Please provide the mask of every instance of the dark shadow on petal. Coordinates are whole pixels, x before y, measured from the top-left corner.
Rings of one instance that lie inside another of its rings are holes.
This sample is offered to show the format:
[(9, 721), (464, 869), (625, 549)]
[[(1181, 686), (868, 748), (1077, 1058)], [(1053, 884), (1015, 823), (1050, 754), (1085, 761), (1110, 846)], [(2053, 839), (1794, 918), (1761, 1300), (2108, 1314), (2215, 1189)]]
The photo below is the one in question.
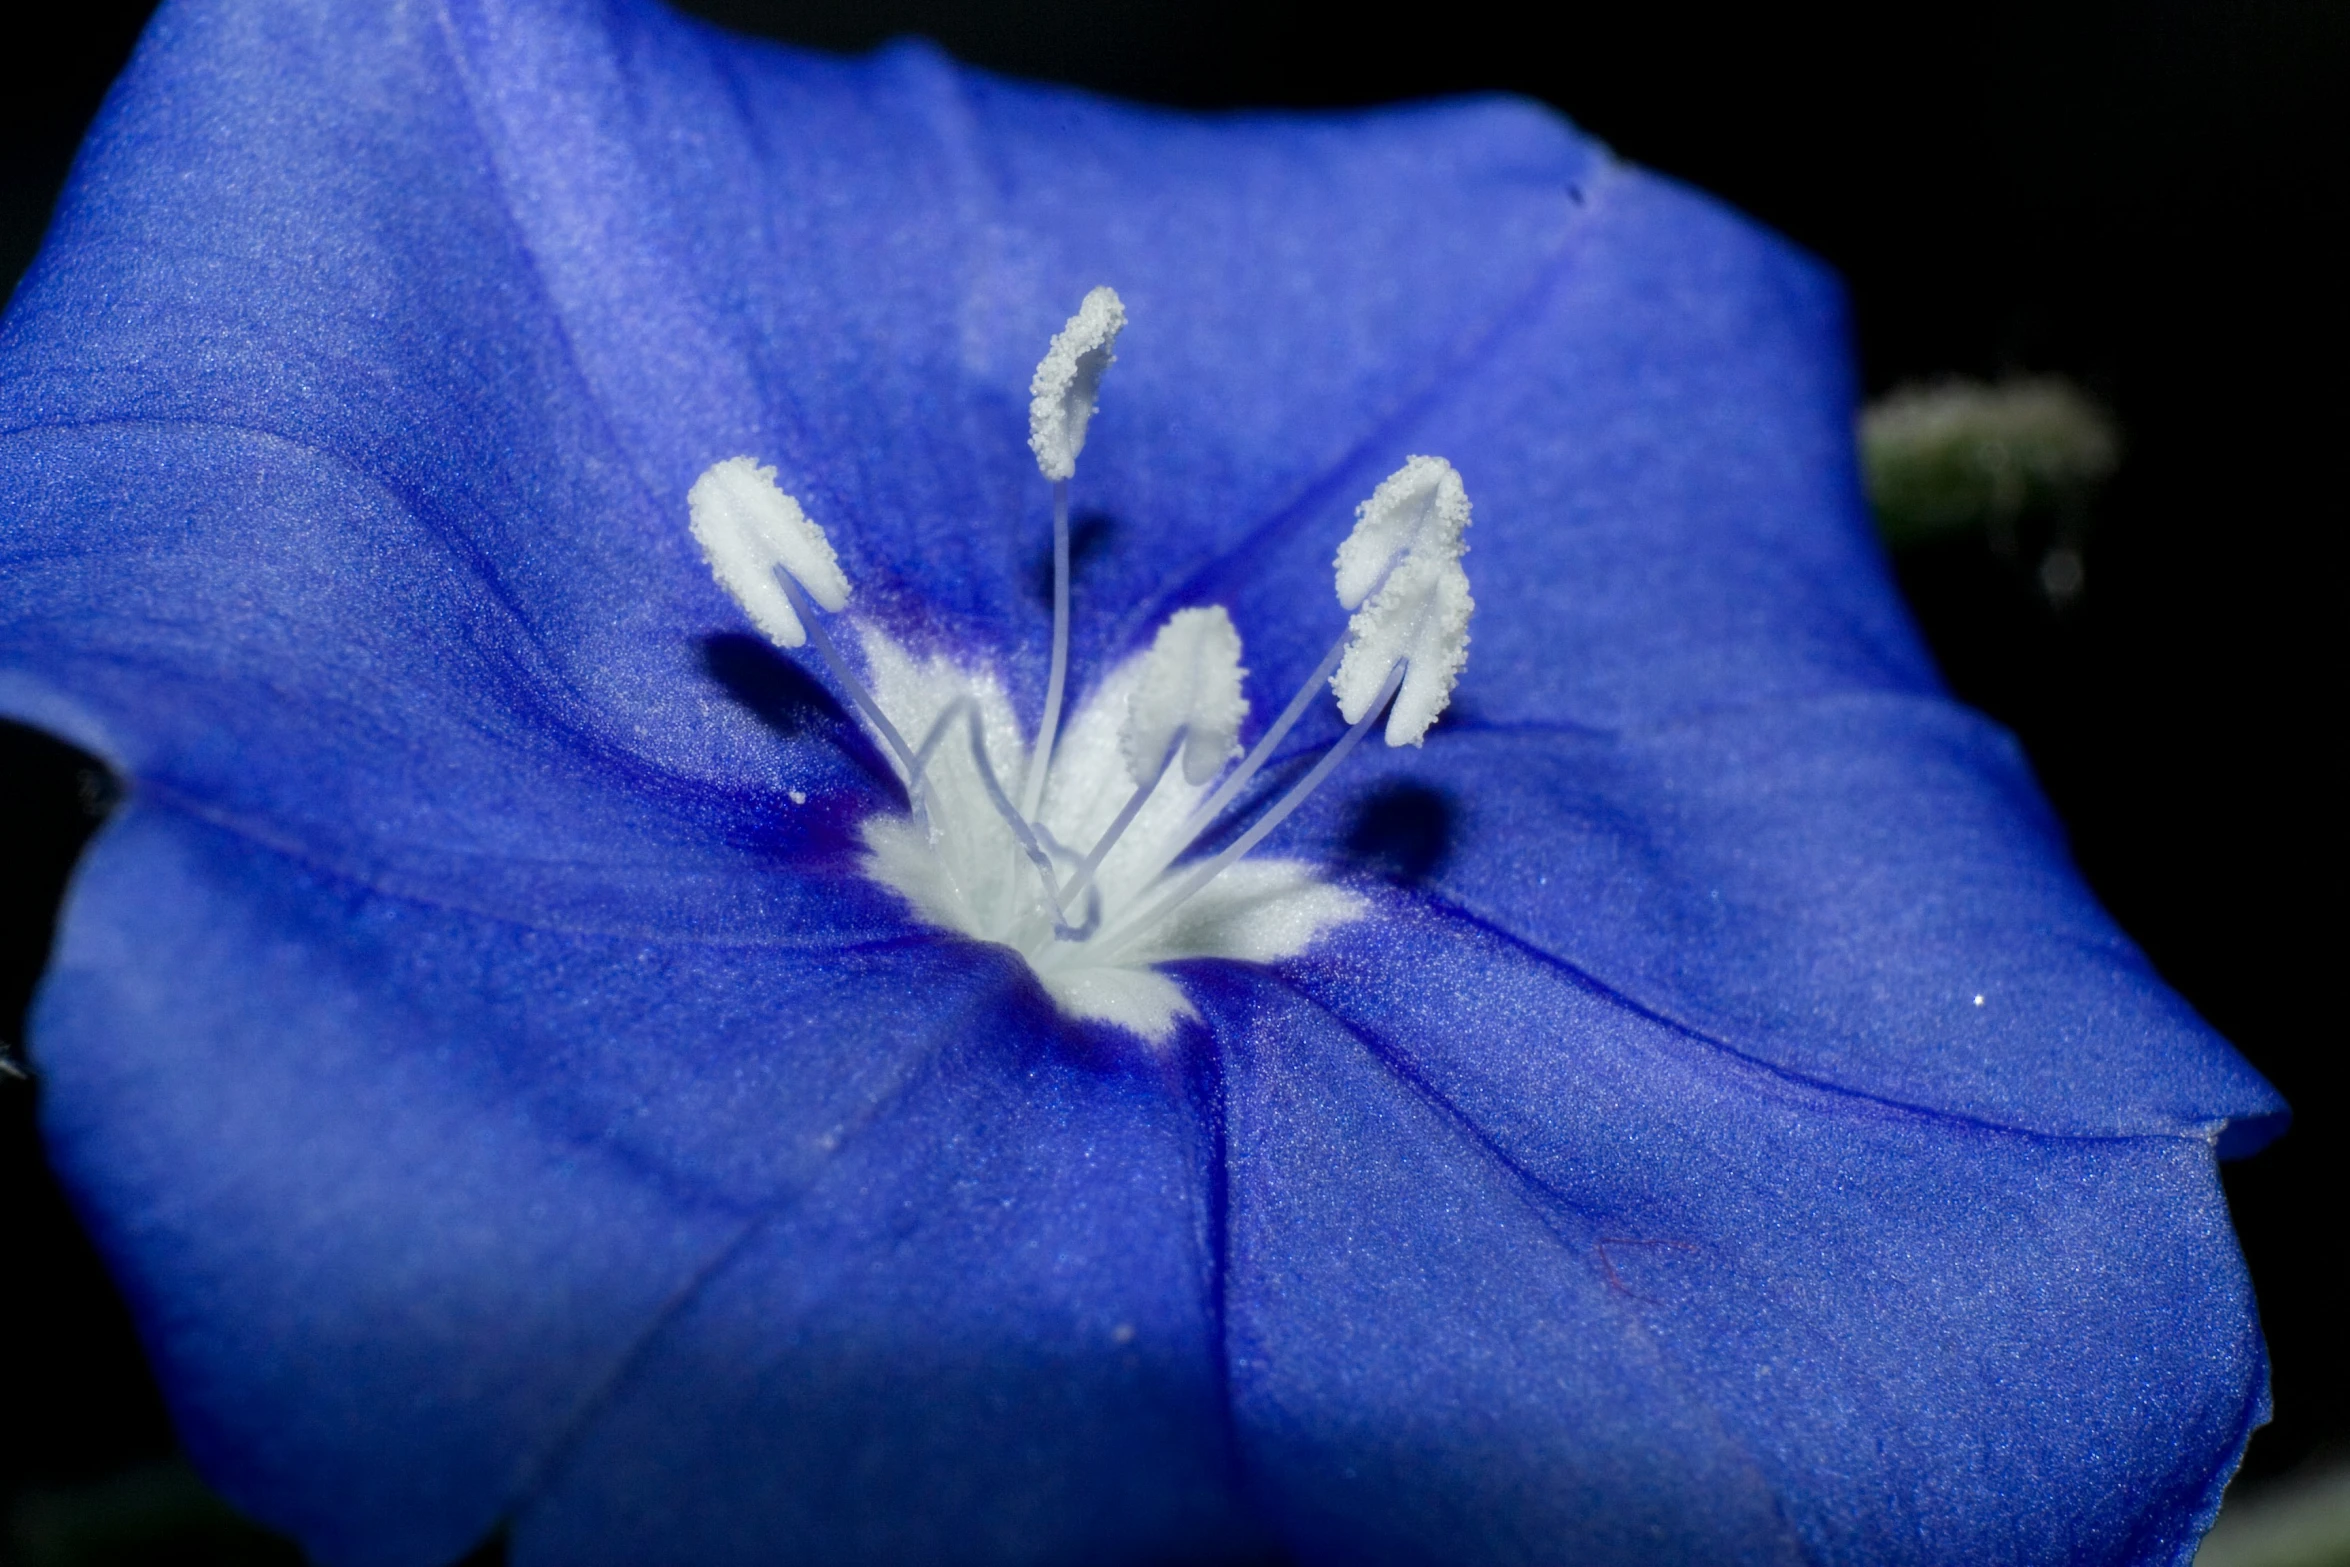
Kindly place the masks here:
[(1374, 790), (1354, 803), (1343, 845), (1345, 861), (1352, 866), (1408, 886), (1425, 880), (1440, 868), (1452, 849), (1458, 811), (1447, 794), (1421, 784), (1397, 783)]
[[(1082, 578), (1089, 563), (1104, 554), (1123, 530), (1117, 521), (1105, 513), (1089, 511), (1073, 514), (1071, 521), (1070, 557), (1072, 583)], [(1052, 553), (1048, 532), (1043, 548), (1034, 555), (1028, 577), (1028, 586), (1033, 599), (1049, 611), (1052, 600)]]
[(740, 633), (716, 633), (701, 639), (702, 658), (707, 672), (766, 725), (784, 737), (798, 737), (847, 725), (851, 720), (830, 692), (799, 666), (756, 637)]
[(471, 1551), (451, 1567), (504, 1567), (508, 1559), (507, 1543), (505, 1533), (502, 1528)]
[(732, 632), (707, 635), (699, 642), (705, 671), (733, 698), (781, 738), (818, 740), (834, 745), (887, 790), (903, 798), (903, 786), (877, 746), (828, 689), (803, 668), (758, 637)]

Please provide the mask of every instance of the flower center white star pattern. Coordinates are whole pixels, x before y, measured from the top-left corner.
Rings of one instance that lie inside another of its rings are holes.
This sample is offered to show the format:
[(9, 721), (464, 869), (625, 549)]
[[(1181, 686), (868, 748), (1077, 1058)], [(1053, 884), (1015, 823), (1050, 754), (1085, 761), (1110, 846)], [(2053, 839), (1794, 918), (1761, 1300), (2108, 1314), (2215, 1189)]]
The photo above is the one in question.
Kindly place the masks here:
[[(1245, 755), (1236, 740), (1248, 713), (1239, 636), (1224, 608), (1213, 605), (1176, 610), (1150, 645), (1101, 676), (1064, 731), (1060, 722), (1068, 675), (1069, 487), (1126, 314), (1114, 291), (1097, 287), (1054, 339), (1031, 384), (1031, 447), (1054, 495), (1052, 656), (1043, 712), (1031, 741), (991, 666), (913, 656), (874, 625), (858, 626), (865, 675), (852, 671), (816, 614), (844, 611), (852, 590), (823, 531), (752, 457), (714, 463), (688, 497), (694, 532), (717, 580), (779, 647), (813, 645), (885, 749), (907, 791), (910, 810), (865, 821), (866, 869), (934, 925), (1017, 950), (1062, 1011), (1164, 1043), (1196, 1009), (1160, 965), (1203, 957), (1265, 963), (1300, 953), (1324, 931), (1367, 914), (1365, 898), (1324, 881), (1307, 862), (1245, 857), (1328, 778), (1384, 712), (1387, 745), (1418, 745), (1445, 707), (1465, 661), (1472, 601), (1460, 562), (1471, 509), (1459, 477), (1442, 458), (1412, 457), (1364, 502), (1335, 562), (1337, 600), (1352, 618), (1319, 665)], [(1303, 775), (1215, 854), (1178, 864), (1259, 773), (1326, 683), (1350, 727)]]

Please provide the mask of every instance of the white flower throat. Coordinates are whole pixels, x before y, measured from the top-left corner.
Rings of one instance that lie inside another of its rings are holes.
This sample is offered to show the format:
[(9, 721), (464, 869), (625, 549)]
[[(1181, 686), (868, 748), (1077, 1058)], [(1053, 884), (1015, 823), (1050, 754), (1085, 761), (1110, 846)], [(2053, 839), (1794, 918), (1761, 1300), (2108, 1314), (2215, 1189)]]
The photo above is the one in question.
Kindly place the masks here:
[[(706, 470), (688, 495), (692, 527), (716, 578), (767, 637), (788, 650), (813, 642), (834, 679), (881, 743), (907, 789), (910, 811), (866, 820), (867, 870), (934, 925), (1017, 949), (1062, 1010), (1164, 1042), (1193, 1006), (1158, 964), (1195, 957), (1268, 962), (1303, 951), (1322, 931), (1362, 916), (1368, 905), (1305, 862), (1246, 858), (1344, 759), (1385, 711), (1387, 745), (1417, 745), (1444, 708), (1465, 661), (1471, 599), (1460, 561), (1471, 510), (1459, 477), (1442, 458), (1412, 457), (1364, 501), (1335, 561), (1337, 601), (1351, 616), (1326, 657), (1244, 754), (1239, 741), (1249, 715), (1239, 635), (1223, 606), (1177, 610), (1147, 648), (1099, 675), (1063, 728), (1069, 621), (1069, 488), (1125, 314), (1114, 291), (1096, 287), (1053, 341), (1031, 384), (1031, 445), (1054, 498), (1052, 657), (1043, 712), (1032, 744), (991, 666), (912, 656), (870, 623), (856, 625), (864, 677), (853, 671), (815, 612), (841, 613), (852, 592), (827, 537), (753, 457), (733, 457)], [(1351, 728), (1215, 855), (1184, 858), (1198, 838), (1218, 825), (1327, 683)]]

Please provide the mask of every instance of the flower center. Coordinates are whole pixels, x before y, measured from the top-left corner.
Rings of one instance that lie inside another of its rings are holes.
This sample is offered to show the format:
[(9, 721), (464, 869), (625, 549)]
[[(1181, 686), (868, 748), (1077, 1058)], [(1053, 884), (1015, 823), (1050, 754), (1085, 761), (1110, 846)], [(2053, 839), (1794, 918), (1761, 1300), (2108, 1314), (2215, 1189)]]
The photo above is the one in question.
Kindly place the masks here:
[[(1068, 672), (1069, 487), (1125, 312), (1112, 290), (1096, 288), (1055, 338), (1031, 385), (1031, 446), (1055, 497), (1052, 655), (1044, 708), (1031, 745), (991, 667), (913, 657), (874, 626), (858, 626), (866, 679), (853, 672), (814, 612), (843, 610), (851, 590), (823, 533), (750, 457), (713, 464), (688, 496), (694, 530), (717, 579), (780, 647), (810, 643), (886, 749), (908, 791), (909, 811), (866, 821), (867, 869), (933, 924), (1018, 950), (1062, 1010), (1164, 1042), (1194, 1007), (1159, 965), (1199, 957), (1268, 963), (1301, 951), (1325, 929), (1363, 916), (1365, 900), (1322, 881), (1309, 863), (1245, 857), (1320, 786), (1385, 712), (1388, 745), (1418, 744), (1444, 707), (1464, 662), (1471, 601), (1460, 563), (1470, 508), (1458, 476), (1441, 458), (1412, 457), (1365, 501), (1337, 558), (1337, 598), (1352, 617), (1328, 654), (1244, 755), (1238, 741), (1248, 715), (1239, 635), (1221, 605), (1177, 610), (1147, 648), (1101, 675), (1062, 731)], [(1251, 783), (1327, 682), (1350, 728), (1301, 778), (1212, 856), (1185, 857)]]
[(1254, 858), (1229, 864), (1187, 899), (1169, 900), (1182, 874), (1161, 875), (1188, 845), (1211, 784), (1192, 782), (1178, 759), (1149, 790), (1133, 782), (1123, 742), (1133, 701), (1148, 673), (1149, 653), (1126, 660), (1094, 685), (1060, 736), (1032, 817), (1007, 816), (1005, 780), (1019, 780), (1032, 756), (1005, 693), (990, 671), (963, 669), (942, 658), (917, 661), (875, 630), (861, 638), (877, 701), (907, 731), (930, 740), (918, 811), (869, 818), (863, 827), (870, 871), (934, 924), (1018, 950), (1065, 1013), (1124, 1026), (1155, 1042), (1165, 1040), (1193, 1007), (1158, 964), (1196, 957), (1268, 962), (1302, 951), (1321, 931), (1361, 916), (1365, 900), (1321, 880), (1306, 862)]

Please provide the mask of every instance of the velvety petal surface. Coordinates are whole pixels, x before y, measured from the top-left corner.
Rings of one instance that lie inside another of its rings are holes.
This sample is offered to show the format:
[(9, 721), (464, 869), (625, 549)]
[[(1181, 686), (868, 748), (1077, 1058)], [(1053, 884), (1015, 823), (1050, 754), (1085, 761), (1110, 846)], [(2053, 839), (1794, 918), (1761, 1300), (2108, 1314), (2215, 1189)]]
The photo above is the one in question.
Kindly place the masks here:
[[(2283, 1127), (2283, 1103), (2168, 987), (2089, 896), (2014, 742), (1943, 695), (1897, 606), (1854, 475), (1845, 324), (1833, 285), (1803, 258), (1704, 201), (1650, 179), (1604, 180), (1550, 285), (1496, 336), (1476, 370), (1415, 410), (1327, 501), (1269, 522), (1255, 543), (1181, 591), (1232, 598), (1262, 687), (1278, 693), (1328, 645), (1298, 611), (1328, 580), (1327, 540), (1343, 535), (1344, 507), (1405, 451), (1444, 452), (1462, 471), (1477, 510), (1467, 565), (1479, 605), (1455, 707), (1421, 752), (1376, 754), (1347, 783), (1356, 804), (1429, 838), (1431, 886), (1460, 911), (1567, 960), (1641, 1007), (1699, 1029), (1758, 1060), (1863, 1094), (2011, 1125), (2084, 1133), (2198, 1129), (2248, 1153)], [(1368, 825), (1331, 797), (1270, 847), (1331, 861)], [(1334, 738), (1341, 720), (1325, 707), (1302, 725), (1299, 756)]]
[(2182, 1137), (2069, 1138), (2015, 1134), (1821, 1090), (1756, 1066), (1654, 1018), (1505, 937), (1467, 934), (1458, 919), (1400, 902), (1234, 1004), (1229, 1097), (1233, 1393), (1246, 1453), (1282, 1481), (1275, 1504), (1307, 1553), (1326, 1560), (1551, 1560), (1565, 1538), (1593, 1561), (2170, 1563), (2190, 1556), (2243, 1442), (2266, 1413), (2264, 1357), (2208, 1145)]
[(1708, 1406), (1708, 1389), (1685, 1379), (1526, 1185), (1443, 1105), (1418, 1098), (1360, 1038), (1301, 1000), (1268, 986), (1218, 1019), (1228, 1029), (1228, 1325), (1235, 1419), (1271, 1507), (1301, 1557), (1322, 1562), (1548, 1562), (1568, 1547), (1579, 1562), (1767, 1563), (1802, 1559), (1759, 1469)]
[(1280, 850), (1408, 878), (1417, 892), (1470, 929), (1499, 932), (1606, 988), (1620, 1003), (1796, 1077), (1984, 1124), (2080, 1135), (2166, 1132), (2256, 1146), (2280, 1129), (2285, 1109), (2271, 1088), (2162, 981), (2083, 888), (2013, 739), (1979, 717), (1940, 699), (1858, 694), (1705, 713), (1662, 726), (1606, 731), (1465, 722), (1440, 728), (1420, 753), (1375, 755), (1329, 800), (1316, 799)]
[[(1527, 105), (1455, 105), (1381, 118), (1197, 121), (985, 82), (916, 49), (845, 63), (744, 45), (645, 6), (215, 5), (166, 9), (116, 92), (0, 340), (0, 464), (36, 526), (15, 545), (49, 575), (9, 594), (19, 711), (71, 709), (81, 741), (202, 797), (234, 796), (354, 875), (427, 857), (454, 835), (521, 855), (625, 766), (765, 796), (735, 801), (729, 831), (753, 833), (779, 787), (838, 795), (839, 759), (783, 746), (710, 678), (706, 639), (740, 627), (682, 528), (684, 490), (709, 461), (746, 451), (772, 461), (836, 541), (865, 606), (915, 632), (999, 659), (1028, 702), (1041, 686), (1045, 619), (1032, 588), (1046, 496), (1025, 451), (1026, 378), (1045, 339), (1084, 287), (1114, 275), (1138, 319), (1084, 481), (1096, 564), (1081, 593), (1080, 669), (1147, 628), (1136, 612), (1186, 560), (1213, 559), (1429, 388), (1554, 266), (1598, 154)], [(373, 644), (378, 666), (417, 671), (419, 690), (367, 692), (368, 728), (343, 740), (302, 727), (308, 702), (270, 702), (285, 654), (234, 634), (281, 620)], [(459, 756), (554, 724), (574, 754), (503, 762), (508, 791), (405, 773), (402, 757)], [(209, 638), (158, 634), (190, 554), (255, 578), (241, 602), (188, 607)], [(192, 682), (212, 689), (213, 752), (165, 740)], [(248, 519), (248, 538), (172, 550), (188, 507)], [(540, 858), (576, 862), (600, 889), (605, 831), (591, 800), (578, 840)], [(65, 661), (99, 646), (141, 673), (106, 690)], [(195, 485), (179, 481), (175, 436), (217, 445)], [(376, 811), (320, 824), (320, 795), (366, 795)]]
[(774, 1206), (819, 1185), (831, 1160), (940, 1053), (1033, 986), (1006, 956), (976, 945), (923, 941), (858, 952), (646, 941), (549, 932), (374, 893), (165, 805), (135, 803), (106, 827), (83, 867), (36, 1017), (45, 1124), (56, 1163), (131, 1300), (190, 1450), (232, 1498), (333, 1563), (427, 1563), (454, 1559), (525, 1497), (657, 1325), (680, 1308)]
[(743, 637), (680, 635), (674, 657), (697, 705), (722, 709), (766, 754), (734, 780), (695, 776), (630, 755), (549, 666), (542, 646), (505, 596), (396, 494), (341, 462), (281, 438), (241, 430), (146, 422), (39, 430), (0, 440), (0, 599), (7, 600), (0, 704), (89, 746), (147, 789), (299, 858), (388, 891), (548, 928), (828, 945), (904, 926), (854, 872), (853, 822), (870, 810), (902, 807), (902, 793), (823, 691), (778, 655)]
[(1093, 1059), (1014, 1007), (967, 1031), (847, 1140), (822, 1173), (743, 1246), (641, 1354), (516, 1528), (514, 1559), (548, 1567), (672, 1560), (700, 1563), (1014, 1563), (1205, 1562), (1260, 1556), (1270, 1544), (1247, 1499), (1229, 1437), (1210, 1268), (1209, 1145), (1172, 1063), (1113, 1051)]

